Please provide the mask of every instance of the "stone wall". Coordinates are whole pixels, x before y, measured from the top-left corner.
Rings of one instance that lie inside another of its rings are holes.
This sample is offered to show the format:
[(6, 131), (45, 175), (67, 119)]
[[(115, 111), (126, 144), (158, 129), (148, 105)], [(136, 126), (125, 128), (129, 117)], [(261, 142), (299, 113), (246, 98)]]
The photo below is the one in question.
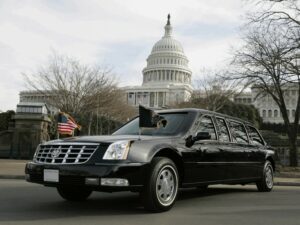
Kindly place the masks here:
[(37, 114), (15, 114), (13, 117), (15, 123), (5, 131), (0, 132), (0, 158), (15, 158), (30, 159), (32, 158), (36, 148), (39, 144), (49, 140), (49, 126), (51, 122), (47, 115)]
[(6, 130), (8, 131), (4, 131), (0, 132), (0, 158), (10, 158), (11, 153), (12, 141), (13, 133), (14, 132)]

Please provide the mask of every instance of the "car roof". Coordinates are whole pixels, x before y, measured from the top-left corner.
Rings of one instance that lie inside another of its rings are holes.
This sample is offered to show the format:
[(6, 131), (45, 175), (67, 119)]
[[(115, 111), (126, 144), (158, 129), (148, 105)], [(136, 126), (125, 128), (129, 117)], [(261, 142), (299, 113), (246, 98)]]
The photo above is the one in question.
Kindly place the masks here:
[(205, 114), (213, 115), (217, 117), (222, 117), (227, 119), (236, 121), (241, 122), (245, 124), (253, 126), (253, 124), (248, 121), (240, 119), (239, 118), (230, 116), (225, 114), (219, 113), (216, 112), (203, 109), (193, 108), (181, 108), (179, 109), (171, 109), (155, 110), (155, 112), (160, 113), (168, 113), (185, 112), (191, 112)]

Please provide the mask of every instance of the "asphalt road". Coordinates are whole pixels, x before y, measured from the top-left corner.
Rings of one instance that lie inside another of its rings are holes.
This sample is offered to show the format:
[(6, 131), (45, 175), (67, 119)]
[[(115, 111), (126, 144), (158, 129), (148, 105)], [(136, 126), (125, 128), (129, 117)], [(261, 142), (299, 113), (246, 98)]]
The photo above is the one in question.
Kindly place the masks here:
[(93, 193), (88, 201), (79, 203), (72, 203), (64, 201), (59, 197), (54, 188), (49, 188), (34, 184), (27, 183), (21, 180), (2, 180), (0, 182), (0, 224), (10, 225), (11, 224), (31, 224), (48, 225), (61, 224), (84, 225), (88, 224), (123, 225), (147, 224), (167, 225), (165, 224), (176, 225), (200, 224), (207, 225), (215, 224), (222, 225), (233, 225), (238, 224), (245, 225), (249, 224), (254, 225), (272, 225), (287, 225), (291, 224), (296, 225), (300, 224), (300, 187), (275, 187), (274, 191), (270, 193), (261, 193), (257, 192), (255, 186), (213, 186), (204, 192), (193, 189), (181, 191), (179, 198), (174, 208), (169, 212), (154, 214), (146, 212), (140, 205), (138, 195), (130, 192), (109, 194), (110, 193)]

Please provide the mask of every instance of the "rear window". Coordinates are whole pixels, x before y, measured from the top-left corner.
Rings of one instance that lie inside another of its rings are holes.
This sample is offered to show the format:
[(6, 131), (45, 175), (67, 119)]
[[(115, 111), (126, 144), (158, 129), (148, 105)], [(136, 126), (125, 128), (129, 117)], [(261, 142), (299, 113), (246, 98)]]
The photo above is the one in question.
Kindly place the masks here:
[(244, 144), (249, 144), (247, 134), (245, 128), (243, 124), (238, 122), (233, 121), (229, 121), (231, 134), (232, 136), (233, 142)]
[(259, 133), (255, 128), (250, 126), (246, 126), (247, 128), (248, 134), (250, 139), (250, 143), (254, 145), (261, 146), (265, 145), (264, 144), (264, 142)]

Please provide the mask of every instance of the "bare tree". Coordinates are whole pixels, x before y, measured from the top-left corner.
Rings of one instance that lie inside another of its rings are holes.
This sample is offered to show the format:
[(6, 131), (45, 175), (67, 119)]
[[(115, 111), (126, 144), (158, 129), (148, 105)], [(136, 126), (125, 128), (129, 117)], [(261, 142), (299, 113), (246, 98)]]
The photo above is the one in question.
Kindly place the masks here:
[[(290, 142), (290, 166), (297, 166), (297, 137), (299, 120), (300, 106), (300, 94), (299, 47), (299, 41), (300, 39), (298, 13), (297, 1), (290, 0), (282, 1), (271, 1), (271, 0), (258, 1), (261, 3), (270, 3), (268, 10), (252, 14), (249, 18), (247, 25), (247, 29), (243, 34), (244, 46), (235, 52), (233, 63), (236, 67), (236, 73), (230, 75), (228, 79), (244, 80), (247, 85), (250, 85), (257, 90), (259, 94), (266, 94), (271, 96), (280, 109)], [(295, 107), (295, 116), (292, 122), (287, 112), (287, 106), (285, 92), (292, 86), (297, 89), (298, 97)], [(286, 11), (278, 11), (276, 5), (277, 4), (286, 4)]]
[(192, 100), (195, 101), (201, 102), (203, 108), (214, 111), (219, 111), (223, 107), (227, 100), (231, 100), (243, 90), (243, 86), (239, 85), (239, 81), (233, 80), (224, 79), (226, 72), (227, 71), (222, 71), (216, 72), (205, 69), (200, 72), (199, 79), (194, 80), (195, 86), (195, 90), (192, 96)]
[(92, 115), (103, 116), (108, 116), (118, 121), (125, 121), (133, 115), (132, 110), (125, 102), (124, 94), (117, 86), (111, 69), (106, 67), (93, 66), (82, 64), (78, 60), (68, 57), (59, 55), (55, 53), (49, 58), (49, 63), (46, 65), (39, 68), (36, 73), (30, 74), (24, 74), (27, 86), (47, 97), (45, 99), (49, 105), (56, 107), (62, 111), (67, 112), (75, 116), (85, 115), (91, 117)]

